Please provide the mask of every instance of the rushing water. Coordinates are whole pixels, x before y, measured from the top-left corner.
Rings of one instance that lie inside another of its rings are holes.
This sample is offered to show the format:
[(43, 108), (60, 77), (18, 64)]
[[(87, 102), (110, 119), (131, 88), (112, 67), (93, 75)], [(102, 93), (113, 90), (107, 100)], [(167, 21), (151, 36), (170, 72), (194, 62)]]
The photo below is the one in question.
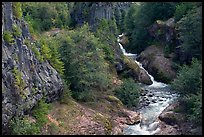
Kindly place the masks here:
[[(139, 112), (141, 114), (140, 123), (135, 125), (130, 125), (126, 128), (124, 129), (123, 133), (126, 135), (152, 135), (159, 131), (160, 129), (156, 120), (161, 112), (178, 96), (176, 94), (171, 92), (169, 87), (167, 84), (160, 82), (155, 81), (153, 77), (144, 69), (141, 63), (136, 60), (135, 59), (135, 63), (137, 63), (141, 69), (145, 70), (146, 73), (150, 76), (151, 80), (153, 83), (150, 85), (142, 85), (141, 87), (144, 89), (145, 93), (142, 93), (144, 94), (140, 96), (138, 109), (137, 112)], [(123, 34), (118, 36), (118, 43), (123, 54), (131, 58), (136, 58), (137, 54), (127, 53), (120, 42), (120, 38), (124, 35)]]

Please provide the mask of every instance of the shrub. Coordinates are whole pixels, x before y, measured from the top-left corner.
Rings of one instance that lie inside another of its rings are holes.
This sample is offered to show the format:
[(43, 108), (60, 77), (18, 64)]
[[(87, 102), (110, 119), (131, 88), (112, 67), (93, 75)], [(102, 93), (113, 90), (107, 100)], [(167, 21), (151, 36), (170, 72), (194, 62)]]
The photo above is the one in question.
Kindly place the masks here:
[(64, 90), (63, 94), (60, 99), (60, 103), (65, 104), (69, 104), (71, 99), (72, 99), (71, 96), (71, 94), (72, 96), (71, 91), (65, 83), (64, 84)]
[(71, 31), (65, 32), (65, 34), (60, 34), (58, 38), (59, 39), (61, 40), (60, 45), (60, 55), (64, 64), (65, 69), (64, 73), (66, 81), (71, 84), (70, 85), (70, 89), (72, 90), (72, 96), (73, 98), (81, 101), (92, 100), (95, 98), (92, 94), (93, 91), (102, 92), (108, 89), (110, 85), (111, 81), (110, 73), (108, 73), (109, 67), (109, 65), (105, 59), (105, 53), (103, 52), (103, 48), (101, 48), (105, 45), (96, 37), (91, 33), (88, 24), (84, 25), (84, 26)]
[(10, 123), (11, 129), (11, 134), (14, 135), (35, 135), (40, 133), (40, 128), (34, 123), (33, 123), (28, 119), (24, 117), (25, 118), (19, 118), (17, 117), (13, 119), (13, 121), (12, 119)]
[(122, 102), (122, 103), (128, 107), (136, 107), (138, 104), (139, 95), (140, 89), (138, 85), (133, 81), (135, 80), (129, 79), (125, 79), (123, 82), (123, 83), (120, 87), (115, 90), (115, 94)]
[(40, 127), (42, 127), (47, 121), (48, 123), (48, 119), (46, 115), (47, 115), (49, 111), (51, 106), (49, 104), (45, 103), (44, 99), (43, 99), (39, 101), (37, 105), (33, 108), (32, 113), (33, 116), (37, 119), (37, 123), (36, 124)]
[(190, 63), (193, 57), (198, 59), (202, 59), (202, 6), (198, 6), (200, 7), (193, 8), (192, 10), (188, 11), (186, 15), (181, 19), (177, 23), (177, 31), (179, 32), (179, 36), (178, 39), (182, 42), (180, 46), (181, 46), (181, 50), (183, 53), (181, 54), (185, 55), (182, 60), (184, 60), (179, 62), (191, 64)]
[(20, 28), (16, 25), (14, 25), (12, 26), (13, 34), (14, 36), (19, 37), (21, 36), (21, 32)]
[(193, 123), (197, 125), (201, 125), (202, 121), (202, 78), (202, 69), (201, 62), (196, 59), (193, 58), (191, 66), (183, 65), (181, 68), (177, 77), (172, 83), (172, 88), (176, 90), (180, 93), (180, 96), (179, 101), (181, 102), (180, 104), (182, 105), (181, 108), (183, 107), (182, 112), (186, 113), (187, 115), (188, 120), (192, 121)]
[(22, 13), (21, 4), (20, 2), (13, 2), (12, 4), (13, 10), (13, 14), (16, 18), (20, 19), (22, 17)]
[(183, 2), (181, 3), (177, 5), (176, 4), (176, 9), (174, 14), (175, 18), (176, 21), (180, 20), (184, 15), (186, 15), (188, 11), (192, 9), (195, 4), (194, 2)]
[(70, 13), (68, 8), (68, 4), (64, 2), (54, 2), (56, 3), (48, 2), (34, 2), (36, 3), (30, 2), (23, 2), (22, 5), (23, 14), (25, 18), (26, 21), (28, 21), (30, 27), (34, 33), (39, 33), (43, 31), (48, 31), (53, 28), (65, 28), (69, 26), (71, 20), (70, 17)]
[(199, 126), (200, 125), (202, 124), (202, 89), (201, 92), (200, 92), (197, 94), (191, 94), (186, 96), (185, 99), (184, 98), (186, 104), (184, 105), (186, 105), (185, 108), (187, 109), (185, 109), (187, 112), (188, 119), (192, 122)]
[(44, 58), (43, 57), (35, 46), (31, 46), (33, 47), (31, 48), (34, 53), (39, 61), (42, 62), (44, 61)]
[(15, 80), (15, 82), (14, 83), (17, 89), (21, 91), (23, 91), (24, 88), (26, 83), (24, 81), (22, 77), (22, 73), (16, 68), (18, 67), (14, 67), (13, 72), (12, 70)]
[(11, 44), (9, 45), (15, 44), (14, 39), (12, 33), (8, 31), (4, 31), (3, 35), (3, 39), (9, 44)]
[(45, 59), (49, 60), (51, 57), (50, 52), (51, 54), (51, 50), (45, 40), (46, 39), (41, 39), (40, 43), (41, 41), (41, 46), (40, 50), (42, 54), (42, 55), (44, 58)]
[(202, 64), (198, 60), (193, 58), (191, 66), (183, 65), (181, 69), (178, 74), (177, 78), (172, 82), (172, 88), (178, 91), (182, 95), (186, 95), (191, 93), (195, 93), (199, 91), (201, 89), (202, 75)]

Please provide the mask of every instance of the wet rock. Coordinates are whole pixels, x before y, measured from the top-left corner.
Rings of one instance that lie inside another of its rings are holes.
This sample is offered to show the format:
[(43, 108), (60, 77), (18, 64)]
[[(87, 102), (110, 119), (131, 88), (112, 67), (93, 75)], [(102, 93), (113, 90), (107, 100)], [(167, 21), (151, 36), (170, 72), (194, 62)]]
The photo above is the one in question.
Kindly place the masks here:
[(144, 96), (147, 94), (143, 92), (139, 95)]
[(138, 61), (142, 63), (144, 67), (155, 79), (155, 80), (163, 82), (170, 82), (176, 75), (175, 71), (172, 67), (172, 60), (168, 58), (164, 57), (163, 50), (162, 48), (158, 46), (153, 45), (148, 47), (144, 50), (144, 51), (140, 53), (140, 54), (137, 58)]
[(150, 93), (149, 92), (148, 97), (153, 97), (153, 95), (154, 94)]
[(156, 99), (153, 99), (152, 101), (153, 103), (157, 103)]

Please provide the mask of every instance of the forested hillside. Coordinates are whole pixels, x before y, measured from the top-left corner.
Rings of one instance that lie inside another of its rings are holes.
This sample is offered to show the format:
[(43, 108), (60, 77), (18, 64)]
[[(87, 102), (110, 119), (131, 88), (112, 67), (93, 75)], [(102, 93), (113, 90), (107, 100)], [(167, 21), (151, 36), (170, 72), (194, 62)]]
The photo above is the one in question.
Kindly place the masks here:
[[(2, 122), (2, 134), (13, 135), (65, 135), (69, 134), (76, 135), (94, 135), (143, 134), (170, 134), (175, 135), (186, 134), (191, 135), (202, 134), (202, 12), (202, 3), (198, 2), (2, 2), (2, 9)], [(161, 106), (165, 98), (158, 98), (163, 91), (171, 95), (177, 95), (173, 102), (168, 102), (154, 122), (158, 122), (157, 128), (138, 132), (129, 130), (130, 125), (142, 125), (144, 112), (151, 113), (147, 111), (141, 111), (141, 108), (146, 109), (152, 104), (157, 103)], [(173, 106), (173, 110), (164, 109)]]

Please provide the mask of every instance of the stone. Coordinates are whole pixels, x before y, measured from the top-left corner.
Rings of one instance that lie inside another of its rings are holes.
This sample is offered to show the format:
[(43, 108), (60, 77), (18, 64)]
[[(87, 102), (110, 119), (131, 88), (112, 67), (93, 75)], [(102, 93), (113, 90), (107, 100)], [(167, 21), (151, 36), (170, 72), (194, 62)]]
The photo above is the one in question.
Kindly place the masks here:
[[(2, 99), (2, 128), (3, 132), (7, 131), (8, 123), (12, 117), (25, 115), (24, 114), (35, 106), (39, 100), (41, 100), (43, 97), (49, 101), (47, 102), (52, 102), (58, 99), (62, 95), (63, 91), (63, 83), (61, 78), (55, 69), (50, 65), (48, 61), (41, 63), (36, 57), (32, 50), (27, 47), (27, 45), (23, 45), (24, 41), (24, 38), (28, 38), (28, 40), (31, 40), (27, 24), (23, 20), (21, 21), (13, 17), (12, 8), (12, 2), (3, 2), (2, 5), (3, 16), (2, 21), (5, 26), (1, 29), (4, 31), (12, 29), (13, 24), (17, 25), (18, 27), (22, 29), (23, 37), (14, 37), (16, 44), (11, 46), (5, 45), (5, 42), (2, 42), (2, 49), (3, 53), (2, 64), (2, 83), (3, 88)], [(19, 72), (22, 73), (22, 79), (25, 84), (23, 88), (24, 88), (24, 92), (23, 97), (20, 91), (16, 88), (14, 83), (15, 79), (13, 73), (13, 68), (16, 67)], [(39, 68), (43, 68), (46, 67), (46, 69), (42, 69), (39, 74), (38, 72)], [(17, 55), (19, 61), (15, 61)], [(34, 92), (33, 89), (35, 89), (39, 92)]]
[(143, 51), (141, 52), (137, 58), (138, 61), (143, 64), (143, 66), (149, 73), (150, 74), (154, 77), (156, 81), (158, 81), (162, 82), (167, 83), (174, 79), (176, 77), (176, 73), (174, 69), (172, 67), (172, 59), (171, 59), (164, 57), (163, 48), (158, 46), (153, 45), (148, 47)]
[(152, 102), (155, 103), (157, 102), (156, 99), (153, 99)]
[(148, 97), (153, 97), (153, 95), (154, 94), (150, 93), (149, 92)]
[(171, 111), (170, 111), (163, 113), (159, 115), (159, 119), (169, 125), (173, 125), (177, 124), (177, 121), (175, 112)]

